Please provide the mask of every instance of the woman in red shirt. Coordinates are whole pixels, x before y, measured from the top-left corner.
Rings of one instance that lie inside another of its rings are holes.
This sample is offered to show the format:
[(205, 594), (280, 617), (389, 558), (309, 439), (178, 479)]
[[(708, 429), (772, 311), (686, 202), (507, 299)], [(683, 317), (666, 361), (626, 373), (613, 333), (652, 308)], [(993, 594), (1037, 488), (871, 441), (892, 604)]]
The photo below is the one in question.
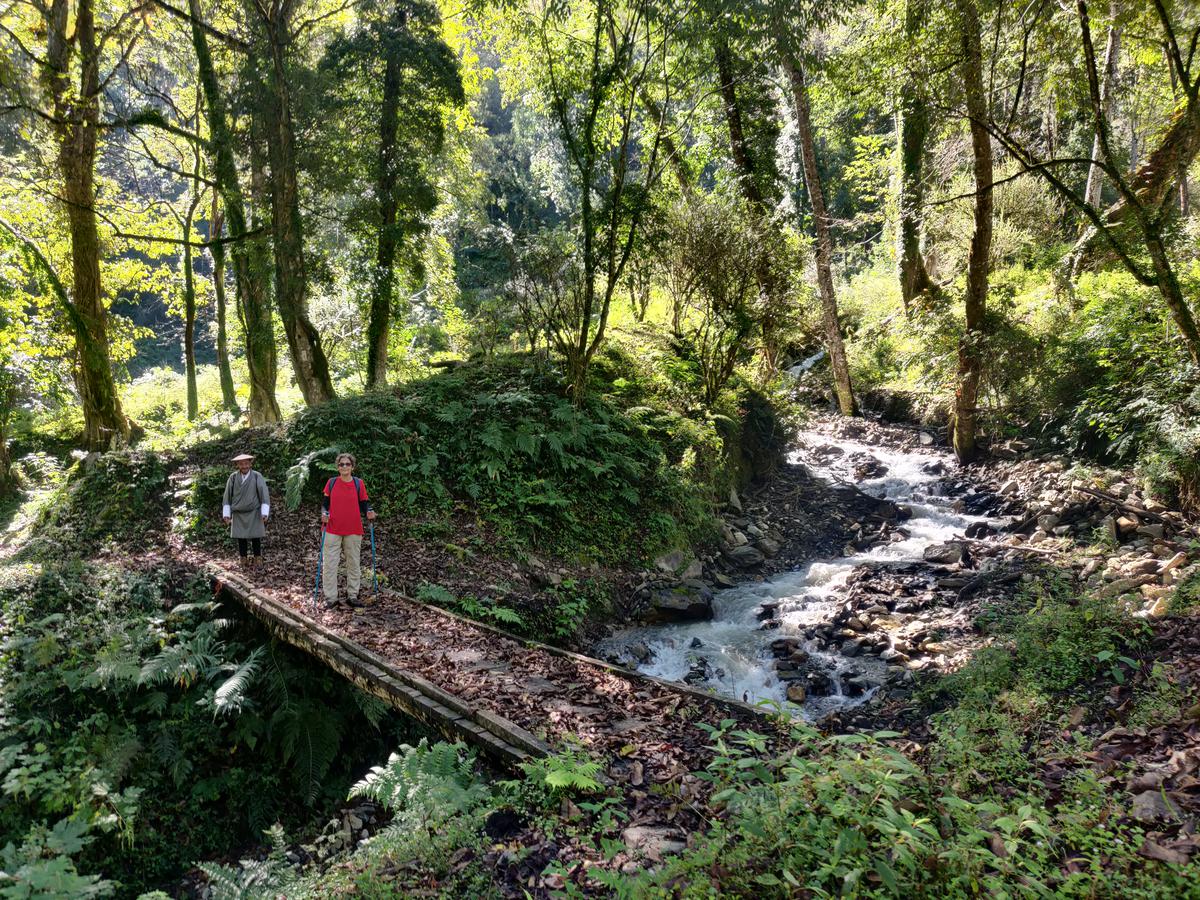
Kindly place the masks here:
[(353, 476), (356, 459), (351, 453), (340, 453), (337, 458), (338, 476), (329, 480), (324, 489), (321, 521), (324, 528), (322, 568), (322, 584), (327, 610), (338, 604), (338, 567), (344, 551), (346, 563), (346, 588), (349, 605), (353, 607), (363, 606), (358, 599), (361, 580), (360, 556), (363, 533), (362, 516), (371, 522), (377, 517), (371, 506), (363, 480)]

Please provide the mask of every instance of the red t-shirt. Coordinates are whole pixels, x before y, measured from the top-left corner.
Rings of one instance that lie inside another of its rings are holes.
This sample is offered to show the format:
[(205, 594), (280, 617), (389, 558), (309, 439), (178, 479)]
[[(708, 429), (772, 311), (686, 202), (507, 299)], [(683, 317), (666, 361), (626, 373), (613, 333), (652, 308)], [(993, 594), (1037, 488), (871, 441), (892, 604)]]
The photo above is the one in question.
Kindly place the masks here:
[(327, 526), (327, 533), (338, 535), (364, 535), (359, 502), (369, 499), (364, 483), (359, 479), (344, 481), (339, 477), (328, 481), (324, 492), (329, 499), (329, 520)]

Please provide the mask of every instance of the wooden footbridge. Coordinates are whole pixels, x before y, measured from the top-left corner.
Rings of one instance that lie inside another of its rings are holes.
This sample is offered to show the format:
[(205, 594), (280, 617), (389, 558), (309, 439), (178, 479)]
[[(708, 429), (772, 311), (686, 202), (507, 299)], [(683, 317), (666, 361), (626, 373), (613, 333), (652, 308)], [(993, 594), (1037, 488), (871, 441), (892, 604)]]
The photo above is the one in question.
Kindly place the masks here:
[(522, 638), (386, 590), (372, 606), (352, 611), (319, 609), (295, 592), (259, 586), (213, 563), (208, 566), (215, 593), (240, 603), (279, 638), (309, 653), (363, 689), (453, 740), (463, 740), (508, 767), (547, 754), (569, 742), (577, 742), (607, 766), (609, 777), (639, 787), (680, 780), (707, 763), (708, 735), (695, 725), (731, 719), (762, 732), (772, 730), (771, 720), (758, 708), (682, 685), (647, 676), (592, 658)]

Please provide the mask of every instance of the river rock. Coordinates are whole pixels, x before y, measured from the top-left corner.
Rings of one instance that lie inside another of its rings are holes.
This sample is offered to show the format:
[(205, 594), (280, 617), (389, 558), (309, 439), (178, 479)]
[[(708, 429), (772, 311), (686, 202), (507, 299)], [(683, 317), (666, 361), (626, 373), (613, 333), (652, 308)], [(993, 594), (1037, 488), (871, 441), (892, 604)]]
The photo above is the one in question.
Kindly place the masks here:
[(799, 639), (793, 638), (779, 638), (772, 641), (769, 646), (773, 654), (779, 657), (784, 657), (790, 655), (798, 649), (800, 643)]
[(1057, 515), (1052, 513), (1048, 513), (1037, 516), (1037, 525), (1043, 532), (1050, 533), (1058, 524), (1061, 518)]
[(1139, 526), (1137, 519), (1127, 515), (1122, 515), (1116, 519), (1116, 527), (1119, 537), (1124, 538), (1135, 533)]
[(1097, 596), (1101, 599), (1106, 599), (1116, 597), (1122, 594), (1134, 591), (1140, 588), (1142, 584), (1147, 583), (1150, 579), (1146, 576), (1139, 576), (1141, 577), (1120, 579), (1109, 583), (1098, 592)]
[(731, 487), (728, 500), (729, 507), (740, 513), (743, 511), (743, 507), (737, 492), (736, 489)]
[(961, 542), (952, 541), (947, 543), (930, 545), (924, 549), (923, 557), (926, 562), (949, 565), (961, 563), (966, 557), (966, 545)]
[(649, 623), (706, 621), (713, 619), (713, 594), (709, 589), (677, 585), (673, 587), (653, 591), (650, 596), (647, 608), (642, 618)]
[(807, 687), (807, 694), (810, 696), (827, 696), (831, 694), (833, 690), (833, 684), (828, 674), (821, 671), (814, 671), (808, 673), (806, 681)]
[(628, 649), (631, 657), (640, 664), (644, 664), (650, 661), (653, 657), (653, 653), (646, 643), (640, 641), (631, 645)]
[(803, 685), (797, 684), (790, 684), (787, 689), (786, 696), (789, 701), (798, 704), (805, 702), (807, 695), (806, 689)]
[(664, 855), (676, 854), (686, 849), (687, 843), (677, 831), (669, 827), (649, 826), (633, 826), (622, 830), (621, 837), (627, 849), (655, 861), (660, 861)]
[(743, 535), (743, 543), (726, 551), (725, 556), (733, 565), (744, 568), (761, 565), (766, 558), (763, 552), (757, 548), (745, 543)]
[(666, 574), (677, 575), (686, 567), (687, 572), (695, 567), (697, 571), (696, 575), (685, 574), (680, 577), (699, 577), (700, 565), (694, 555), (685, 550), (676, 550), (658, 557), (654, 561), (655, 567)]
[(1164, 525), (1156, 523), (1138, 527), (1136, 531), (1137, 534), (1157, 539), (1163, 538), (1164, 534)]
[(777, 556), (781, 548), (779, 543), (771, 538), (765, 536), (754, 542), (753, 546), (761, 552), (765, 557), (770, 558)]
[(1125, 571), (1129, 576), (1155, 574), (1160, 573), (1159, 562), (1152, 558), (1146, 558), (1137, 560), (1128, 566)]

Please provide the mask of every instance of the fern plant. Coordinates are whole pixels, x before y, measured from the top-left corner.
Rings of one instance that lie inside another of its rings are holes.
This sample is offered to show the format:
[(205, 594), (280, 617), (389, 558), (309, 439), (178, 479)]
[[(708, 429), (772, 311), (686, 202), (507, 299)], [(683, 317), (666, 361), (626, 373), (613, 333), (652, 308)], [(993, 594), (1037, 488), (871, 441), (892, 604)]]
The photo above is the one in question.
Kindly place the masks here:
[(601, 764), (588, 756), (581, 744), (569, 740), (567, 746), (557, 754), (519, 764), (529, 785), (549, 801), (554, 801), (563, 795), (589, 795), (601, 792), (604, 786), (601, 782)]
[(373, 767), (364, 779), (354, 785), (349, 792), (350, 799), (363, 798), (372, 799), (396, 813), (398, 818), (415, 819), (426, 826), (472, 811), (490, 798), (490, 792), (485, 784), (476, 779), (473, 771), (475, 756), (461, 743), (438, 742), (431, 745), (424, 738), (415, 746), (402, 744), (399, 752), (391, 754), (386, 765)]
[(326, 446), (301, 456), (288, 470), (285, 483), (285, 499), (286, 505), (289, 510), (297, 509), (301, 501), (303, 490), (309, 480), (314, 463), (327, 460), (331, 465), (339, 450), (336, 446)]
[(202, 863), (198, 866), (209, 880), (209, 896), (214, 900), (273, 900), (277, 897), (287, 895), (287, 888), (298, 880), (298, 872), (288, 861), (286, 836), (281, 826), (277, 824), (267, 831), (271, 844), (271, 850), (264, 860), (243, 860), (236, 866)]

